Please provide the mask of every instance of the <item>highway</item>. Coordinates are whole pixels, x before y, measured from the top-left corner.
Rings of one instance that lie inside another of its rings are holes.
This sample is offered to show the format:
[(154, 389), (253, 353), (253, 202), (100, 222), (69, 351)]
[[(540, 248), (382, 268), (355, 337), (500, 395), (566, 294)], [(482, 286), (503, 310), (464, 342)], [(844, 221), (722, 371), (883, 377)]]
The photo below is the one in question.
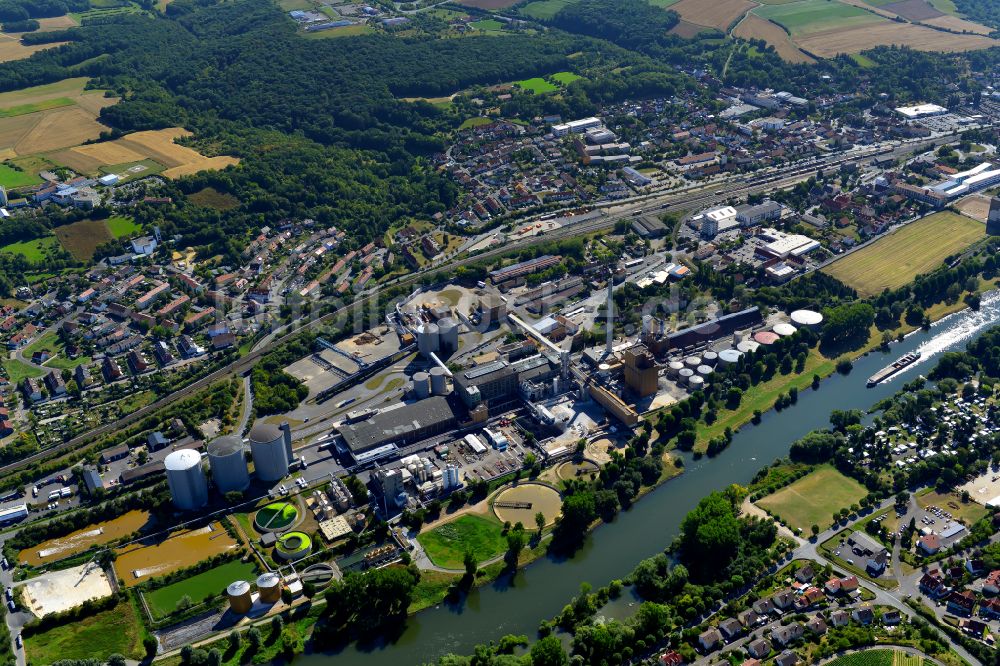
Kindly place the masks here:
[(706, 191), (645, 195), (626, 200), (597, 206), (605, 211), (604, 217), (565, 226), (543, 234), (505, 243), (476, 255), (453, 260), (395, 279), (359, 295), (358, 300), (305, 323), (296, 322), (268, 335), (264, 342), (242, 357), (183, 388), (112, 423), (105, 424), (62, 443), (0, 468), (0, 473), (9, 474), (38, 461), (78, 448), (104, 435), (118, 431), (147, 416), (216, 382), (233, 375), (241, 375), (251, 369), (257, 360), (303, 331), (322, 326), (354, 310), (364, 312), (378, 297), (378, 289), (416, 284), (431, 276), (536, 245), (611, 229), (621, 220), (652, 211), (675, 212), (703, 208), (729, 199), (786, 188), (807, 179), (821, 169), (830, 169), (848, 162), (860, 162), (881, 156), (897, 157), (955, 140), (957, 135), (952, 134), (890, 147), (871, 147), (834, 154), (794, 164), (775, 172), (749, 176), (743, 182), (713, 183)]

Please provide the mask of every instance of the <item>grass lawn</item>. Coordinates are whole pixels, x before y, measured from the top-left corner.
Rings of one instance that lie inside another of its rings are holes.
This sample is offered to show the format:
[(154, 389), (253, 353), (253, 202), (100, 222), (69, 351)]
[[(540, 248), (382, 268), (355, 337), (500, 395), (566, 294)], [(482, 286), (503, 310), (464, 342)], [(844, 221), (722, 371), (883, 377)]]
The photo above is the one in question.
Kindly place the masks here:
[(825, 267), (823, 271), (857, 290), (860, 296), (865, 297), (879, 294), (886, 288), (895, 289), (909, 283), (919, 274), (926, 273), (939, 266), (945, 258), (962, 250), (985, 237), (985, 228), (982, 223), (949, 211), (942, 211), (916, 221)]
[(680, 0), (651, 0), (649, 4), (659, 7), (664, 8), (668, 8)]
[(113, 239), (109, 227), (104, 220), (83, 219), (73, 223), (56, 227), (54, 232), (59, 241), (65, 249), (77, 259), (81, 261), (90, 261), (98, 246)]
[(53, 253), (59, 245), (58, 240), (52, 236), (46, 236), (41, 238), (9, 244), (0, 248), (0, 251), (15, 254), (20, 254), (28, 260), (34, 262), (40, 262), (48, 255)]
[(421, 571), (420, 580), (412, 592), (410, 605), (408, 609), (408, 613), (414, 613), (440, 603), (445, 596), (450, 585), (457, 582), (462, 578), (461, 574), (455, 574), (433, 571)]
[(165, 617), (175, 610), (179, 601), (186, 596), (197, 604), (207, 597), (220, 595), (230, 583), (236, 580), (251, 580), (257, 570), (254, 564), (235, 560), (158, 589), (146, 593), (146, 599), (152, 613), (158, 617)]
[(862, 68), (869, 69), (875, 67), (876, 63), (870, 58), (861, 54), (857, 53), (855, 54), (850, 54), (851, 59)]
[(815, 524), (822, 527), (830, 525), (832, 514), (857, 502), (867, 494), (867, 490), (856, 481), (845, 476), (832, 467), (823, 466), (772, 494), (755, 502), (761, 507), (780, 517), (790, 525), (806, 532)]
[(530, 17), (538, 19), (545, 20), (553, 18), (558, 11), (572, 3), (571, 0), (538, 0), (529, 4), (521, 9), (522, 13)]
[(41, 182), (42, 180), (37, 173), (32, 173), (28, 171), (16, 169), (6, 164), (0, 164), (0, 184), (9, 189), (13, 189), (33, 185)]
[(459, 130), (462, 130), (474, 127), (482, 126), (494, 122), (491, 118), (479, 116), (468, 118), (460, 125)]
[(868, 650), (847, 655), (834, 660), (827, 666), (894, 666), (894, 650), (884, 649), (877, 649), (873, 650)]
[(141, 231), (141, 226), (135, 222), (133, 218), (119, 215), (114, 215), (105, 220), (108, 230), (115, 239), (135, 234)]
[(75, 358), (70, 358), (66, 356), (60, 355), (52, 358), (43, 364), (45, 367), (62, 370), (63, 369), (75, 370), (77, 366), (89, 364), (94, 360), (88, 356), (78, 356)]
[(34, 378), (40, 377), (44, 374), (43, 370), (16, 360), (3, 360), (2, 364), (7, 373), (10, 382), (14, 384), (20, 383), (24, 379), (29, 377)]
[(792, 37), (820, 32), (830, 29), (852, 27), (886, 20), (870, 12), (844, 3), (825, 0), (804, 0), (793, 3), (761, 6), (753, 10), (755, 14), (779, 24), (788, 30)]
[(968, 525), (971, 525), (987, 515), (987, 509), (981, 505), (971, 501), (963, 503), (960, 496), (956, 493), (950, 493), (940, 494), (931, 487), (918, 493), (915, 499), (920, 507), (925, 509), (930, 506), (935, 506), (950, 513), (957, 519)]
[(499, 31), (503, 29), (504, 24), (497, 20), (493, 19), (484, 19), (468, 23), (471, 27), (483, 31)]
[(33, 103), (13, 106), (4, 108), (0, 108), (0, 118), (7, 118), (52, 109), (75, 105), (75, 101), (68, 98), (55, 98), (40, 101)]
[(438, 566), (446, 568), (460, 570), (464, 569), (464, 555), (466, 551), (471, 551), (480, 563), (503, 553), (507, 547), (506, 540), (501, 533), (502, 527), (498, 521), (485, 517), (473, 515), (463, 515), (455, 520), (439, 526), (418, 536), (418, 540), (433, 563)]
[(584, 78), (572, 72), (558, 72), (551, 75), (549, 78), (564, 86), (569, 84), (576, 80)]
[(515, 82), (515, 85), (525, 90), (529, 90), (536, 94), (541, 94), (558, 91), (559, 87), (539, 77), (532, 78)]
[(138, 178), (142, 178), (158, 174), (166, 170), (166, 166), (152, 159), (141, 160), (111, 165), (104, 165), (98, 168), (101, 175), (115, 174), (119, 176), (119, 185)]
[(135, 607), (129, 602), (122, 602), (115, 608), (82, 618), (72, 623), (58, 626), (24, 640), (26, 660), (32, 664), (50, 664), (60, 660), (85, 659), (119, 653), (131, 659), (140, 659), (145, 655), (142, 646), (143, 630)]
[(341, 27), (325, 30), (306, 33), (302, 36), (312, 39), (335, 38), (361, 35), (374, 33), (375, 29), (369, 25), (363, 24), (354, 25)]
[(46, 350), (50, 352), (54, 352), (62, 349), (62, 345), (56, 332), (50, 330), (45, 333), (23, 349), (26, 356), (31, 356), (34, 352), (39, 351)]

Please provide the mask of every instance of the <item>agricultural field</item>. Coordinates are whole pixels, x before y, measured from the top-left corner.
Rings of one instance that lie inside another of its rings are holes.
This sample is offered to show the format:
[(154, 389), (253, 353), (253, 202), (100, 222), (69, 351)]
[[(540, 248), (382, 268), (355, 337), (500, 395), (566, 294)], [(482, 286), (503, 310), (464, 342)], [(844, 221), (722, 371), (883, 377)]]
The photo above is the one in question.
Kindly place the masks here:
[(988, 35), (994, 30), (987, 26), (954, 16), (943, 15), (938, 17), (922, 21), (921, 23), (928, 25), (937, 27), (956, 32), (970, 32), (983, 35)]
[(893, 22), (888, 20), (843, 31), (835, 30), (820, 34), (812, 35), (796, 41), (801, 48), (819, 57), (833, 57), (842, 53), (854, 53), (870, 49), (876, 46), (904, 46), (916, 50), (942, 52), (961, 52), (989, 48), (1000, 44), (997, 40), (981, 35), (963, 35), (944, 32), (916, 24)]
[(527, 16), (541, 20), (547, 20), (552, 18), (563, 8), (573, 3), (571, 0), (537, 0), (525, 6), (520, 11)]
[(530, 91), (536, 94), (541, 94), (559, 91), (559, 87), (547, 81), (543, 78), (537, 77), (532, 78), (515, 82), (515, 85), (524, 90)]
[(42, 182), (42, 179), (35, 173), (17, 169), (6, 163), (0, 165), (0, 185), (9, 190), (33, 185)]
[(353, 25), (324, 30), (304, 33), (304, 37), (308, 39), (320, 39), (346, 37), (370, 34), (375, 32), (374, 27), (364, 24), (357, 24)]
[(456, 4), (480, 9), (491, 10), (506, 9), (518, 3), (519, 0), (459, 0)]
[(433, 563), (440, 567), (459, 570), (464, 568), (464, 555), (467, 550), (472, 552), (479, 563), (502, 554), (506, 549), (506, 541), (501, 532), (501, 525), (497, 520), (477, 515), (467, 514), (454, 520), (438, 526), (419, 535), (417, 539)]
[(833, 513), (856, 503), (867, 494), (867, 490), (858, 482), (845, 476), (832, 467), (824, 466), (817, 469), (780, 490), (757, 501), (757, 505), (782, 519), (789, 525), (807, 532), (814, 524), (823, 527), (830, 525)]
[(745, 0), (719, 0), (715, 2), (705, 2), (701, 0), (681, 0), (670, 6), (671, 10), (677, 12), (683, 20), (697, 25), (715, 28), (726, 32), (732, 24), (754, 7), (755, 3)]
[(821, 270), (855, 289), (863, 297), (875, 295), (887, 288), (894, 289), (909, 283), (916, 275), (930, 271), (940, 265), (945, 258), (964, 249), (985, 236), (985, 225), (959, 214), (943, 211), (923, 218), (883, 237), (871, 244), (836, 261)]
[(136, 132), (115, 140), (73, 147), (52, 155), (54, 160), (81, 173), (96, 175), (109, 165), (119, 165), (152, 160), (167, 167), (163, 173), (166, 178), (176, 178), (205, 170), (218, 169), (237, 164), (239, 160), (229, 156), (206, 157), (191, 148), (177, 144), (174, 140), (191, 135), (183, 128), (166, 128), (168, 129)]
[(765, 41), (768, 45), (772, 46), (780, 57), (787, 62), (794, 63), (812, 63), (816, 61), (803, 52), (793, 43), (784, 29), (770, 21), (751, 13), (741, 22), (733, 32), (734, 36), (744, 39), (759, 39)]
[(574, 81), (584, 78), (572, 72), (558, 72), (549, 76), (550, 79), (563, 86), (567, 86)]
[(494, 19), (484, 19), (476, 21), (467, 24), (471, 27), (481, 31), (501, 31), (505, 25), (501, 22)]
[(142, 645), (143, 629), (136, 610), (132, 603), (123, 600), (117, 607), (52, 628), (24, 640), (25, 656), (29, 664), (50, 664), (62, 660), (92, 658), (95, 654), (104, 655), (118, 653), (135, 660), (141, 659), (145, 654)]
[(785, 28), (793, 38), (835, 29), (839, 30), (879, 22), (880, 18), (865, 10), (839, 2), (827, 0), (799, 0), (801, 1), (778, 5), (759, 6), (753, 13)]
[(9, 244), (0, 248), (0, 251), (11, 254), (18, 254), (33, 262), (37, 262), (41, 261), (48, 256), (56, 252), (59, 244), (56, 238), (50, 236), (46, 236), (41, 238)]
[(686, 39), (693, 39), (699, 34), (710, 29), (703, 26), (694, 24), (680, 19), (675, 26), (668, 33)]
[(144, 594), (146, 600), (152, 614), (158, 618), (165, 617), (177, 609), (178, 603), (186, 596), (194, 603), (198, 603), (206, 598), (220, 595), (230, 583), (236, 580), (252, 580), (258, 570), (253, 563), (246, 563), (239, 560), (234, 560), (177, 582), (151, 591)]
[(0, 33), (0, 62), (8, 62), (27, 58), (39, 51), (60, 46), (68, 42), (56, 42), (48, 44), (28, 45), (22, 44), (18, 35)]
[(54, 228), (55, 235), (61, 245), (75, 258), (81, 261), (90, 261), (99, 246), (114, 239), (107, 225), (104, 220), (91, 220), (87, 219)]
[(211, 187), (207, 187), (188, 196), (189, 200), (199, 206), (210, 208), (221, 211), (230, 210), (236, 208), (240, 205), (240, 201), (229, 194), (220, 192)]
[(85, 77), (76, 77), (53, 83), (0, 94), (0, 148), (7, 158), (23, 155), (31, 155), (60, 149), (79, 144), (97, 137), (108, 128), (96, 121), (101, 109), (117, 102), (116, 98), (105, 97), (103, 90), (84, 90), (89, 79)]

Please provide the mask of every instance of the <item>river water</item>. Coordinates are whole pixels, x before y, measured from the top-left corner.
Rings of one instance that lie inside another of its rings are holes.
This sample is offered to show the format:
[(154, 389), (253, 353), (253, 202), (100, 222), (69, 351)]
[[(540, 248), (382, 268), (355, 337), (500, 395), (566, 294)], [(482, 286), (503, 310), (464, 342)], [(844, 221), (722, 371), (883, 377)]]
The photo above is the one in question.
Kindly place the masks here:
[[(892, 347), (890, 354), (875, 352), (856, 361), (848, 377), (837, 374), (823, 381), (819, 391), (800, 391), (798, 404), (781, 412), (767, 412), (758, 426), (748, 426), (736, 434), (729, 448), (715, 458), (687, 459), (685, 473), (656, 489), (610, 523), (596, 529), (573, 559), (558, 561), (543, 558), (515, 575), (513, 580), (474, 590), (460, 607), (440, 606), (410, 617), (404, 632), (393, 643), (365, 649), (352, 646), (337, 654), (315, 654), (302, 657), (296, 662), (312, 666), (330, 662), (379, 666), (407, 666), (430, 662), (447, 653), (470, 654), (474, 645), (495, 640), (507, 633), (533, 636), (540, 622), (556, 615), (586, 580), (596, 588), (629, 573), (640, 560), (662, 551), (676, 537), (681, 519), (708, 493), (734, 483), (747, 484), (760, 468), (787, 454), (791, 443), (813, 429), (825, 427), (831, 409), (865, 409), (898, 390), (899, 386), (931, 368), (941, 353), (958, 349), (1000, 319), (1000, 290), (984, 295), (979, 312), (963, 311), (935, 323), (929, 331), (918, 331)], [(893, 359), (916, 349), (922, 353), (921, 360), (888, 381), (868, 390), (866, 379)]]

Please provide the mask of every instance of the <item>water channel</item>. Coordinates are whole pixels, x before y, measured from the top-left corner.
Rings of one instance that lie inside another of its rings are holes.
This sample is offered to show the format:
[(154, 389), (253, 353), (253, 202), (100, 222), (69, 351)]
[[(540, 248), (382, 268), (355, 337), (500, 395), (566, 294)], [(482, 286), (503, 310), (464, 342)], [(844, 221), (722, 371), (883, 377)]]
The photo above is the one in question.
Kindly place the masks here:
[[(748, 426), (735, 435), (729, 448), (713, 459), (686, 459), (686, 473), (653, 491), (611, 523), (598, 527), (573, 559), (562, 561), (543, 559), (518, 572), (512, 581), (474, 590), (460, 607), (442, 605), (411, 617), (404, 632), (394, 643), (367, 649), (352, 646), (335, 655), (314, 654), (296, 661), (311, 666), (332, 661), (347, 664), (402, 666), (432, 662), (446, 653), (470, 654), (474, 646), (510, 634), (534, 635), (540, 621), (556, 615), (586, 580), (596, 588), (627, 574), (640, 560), (662, 551), (675, 538), (681, 519), (706, 494), (734, 483), (746, 484), (760, 468), (787, 454), (791, 443), (813, 429), (825, 427), (832, 409), (865, 409), (896, 392), (903, 383), (929, 371), (941, 353), (962, 348), (989, 326), (1000, 322), (1000, 290), (984, 294), (979, 312), (965, 311), (950, 316), (892, 346), (890, 354), (875, 352), (856, 361), (849, 376), (835, 375), (823, 381), (819, 391), (803, 390), (795, 407), (765, 414), (759, 426)], [(865, 386), (868, 377), (902, 354), (916, 350), (922, 352), (921, 360), (887, 382), (870, 389)]]

